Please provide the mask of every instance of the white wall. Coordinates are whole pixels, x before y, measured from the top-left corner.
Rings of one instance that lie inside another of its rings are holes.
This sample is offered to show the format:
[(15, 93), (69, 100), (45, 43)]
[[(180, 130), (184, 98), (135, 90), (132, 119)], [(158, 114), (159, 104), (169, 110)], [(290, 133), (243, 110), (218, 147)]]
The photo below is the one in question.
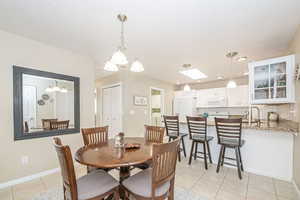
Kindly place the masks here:
[[(38, 42), (6, 32), (0, 31), (0, 95), (1, 102), (0, 105), (0, 144), (1, 148), (0, 153), (0, 183), (6, 182), (10, 180), (33, 174), (58, 167), (57, 157), (53, 147), (51, 137), (18, 141), (14, 141), (13, 132), (13, 80), (12, 65), (17, 65), (25, 67), (29, 67), (41, 70), (80, 77), (80, 99), (81, 127), (88, 127), (93, 126), (94, 122), (94, 68), (93, 62), (88, 58), (77, 55), (69, 51), (60, 49)], [(73, 134), (62, 136), (63, 142), (70, 145), (73, 150), (83, 145), (82, 139), (80, 134)], [(21, 166), (21, 157), (24, 155), (29, 156), (29, 165)]]

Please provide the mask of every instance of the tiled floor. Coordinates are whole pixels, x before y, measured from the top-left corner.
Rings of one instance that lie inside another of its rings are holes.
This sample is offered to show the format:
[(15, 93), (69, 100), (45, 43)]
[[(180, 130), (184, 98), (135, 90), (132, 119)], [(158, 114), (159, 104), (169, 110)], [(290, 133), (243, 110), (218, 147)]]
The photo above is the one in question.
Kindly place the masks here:
[[(223, 167), (217, 175), (215, 165), (210, 165), (208, 170), (205, 170), (202, 161), (194, 161), (191, 166), (187, 166), (187, 160), (183, 160), (182, 162), (178, 163), (175, 182), (178, 187), (184, 188), (208, 200), (297, 200), (297, 195), (292, 183), (286, 182), (253, 174), (243, 173), (243, 180), (239, 180), (235, 169)], [(29, 200), (34, 196), (41, 192), (54, 188), (61, 185), (61, 177), (59, 173), (55, 173), (33, 181), (17, 185), (13, 187), (0, 190), (0, 200)], [(79, 166), (76, 169), (76, 175), (79, 177), (86, 173), (85, 167)], [(118, 173), (115, 169), (110, 173), (117, 177)]]

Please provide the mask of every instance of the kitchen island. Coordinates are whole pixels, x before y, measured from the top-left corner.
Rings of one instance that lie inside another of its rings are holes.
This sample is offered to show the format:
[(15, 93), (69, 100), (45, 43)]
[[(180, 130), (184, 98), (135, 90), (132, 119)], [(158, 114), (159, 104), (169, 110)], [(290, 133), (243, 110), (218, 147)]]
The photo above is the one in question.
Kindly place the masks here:
[[(298, 129), (298, 123), (287, 120), (280, 120), (282, 121), (268, 123), (264, 120), (261, 124), (260, 127), (243, 123), (242, 134), (242, 138), (246, 141), (245, 145), (241, 149), (242, 157), (244, 164), (245, 171), (248, 172), (271, 177), (288, 181), (292, 181), (293, 169), (293, 153), (294, 137), (297, 137)], [(210, 145), (213, 163), (217, 164), (220, 149), (220, 145), (218, 145), (217, 140), (216, 128), (213, 122), (208, 122), (207, 134), (214, 137), (214, 140), (210, 142)], [(226, 156), (233, 157), (234, 159), (234, 152), (231, 148), (226, 151)], [(186, 123), (181, 123), (181, 128), (183, 132), (188, 132), (187, 125)], [(189, 156), (190, 148), (190, 143), (187, 137), (187, 151)], [(199, 151), (203, 151), (201, 145), (199, 145)]]

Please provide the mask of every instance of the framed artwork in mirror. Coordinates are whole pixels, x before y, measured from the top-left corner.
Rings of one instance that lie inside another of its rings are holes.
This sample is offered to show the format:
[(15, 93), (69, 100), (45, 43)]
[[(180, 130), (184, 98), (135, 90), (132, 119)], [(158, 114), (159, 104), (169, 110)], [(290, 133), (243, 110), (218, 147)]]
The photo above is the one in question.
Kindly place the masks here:
[(14, 116), (14, 139), (19, 140), (36, 138), (67, 134), (78, 133), (80, 132), (80, 78), (66, 75), (43, 71), (17, 66), (13, 66), (13, 72)]
[(148, 102), (147, 104), (147, 97), (141, 96), (134, 96), (134, 105), (141, 106), (147, 106)]

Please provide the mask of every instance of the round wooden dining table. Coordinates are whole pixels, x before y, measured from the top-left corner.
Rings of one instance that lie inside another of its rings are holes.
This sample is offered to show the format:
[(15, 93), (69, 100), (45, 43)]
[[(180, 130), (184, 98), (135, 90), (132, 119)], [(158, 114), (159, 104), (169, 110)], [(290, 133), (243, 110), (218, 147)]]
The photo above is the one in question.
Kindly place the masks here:
[[(114, 144), (114, 139), (109, 139), (107, 143), (95, 144), (84, 146), (78, 149), (75, 155), (75, 160), (81, 164), (98, 168), (119, 168), (120, 182), (129, 177), (130, 175), (130, 167), (136, 165), (144, 163), (152, 159), (152, 143), (147, 142), (144, 138), (133, 137), (131, 138), (127, 137), (125, 140), (125, 144), (139, 143), (141, 148), (135, 149), (131, 149), (127, 150), (123, 148), (116, 148)], [(124, 194), (124, 191), (120, 191), (121, 198)]]

